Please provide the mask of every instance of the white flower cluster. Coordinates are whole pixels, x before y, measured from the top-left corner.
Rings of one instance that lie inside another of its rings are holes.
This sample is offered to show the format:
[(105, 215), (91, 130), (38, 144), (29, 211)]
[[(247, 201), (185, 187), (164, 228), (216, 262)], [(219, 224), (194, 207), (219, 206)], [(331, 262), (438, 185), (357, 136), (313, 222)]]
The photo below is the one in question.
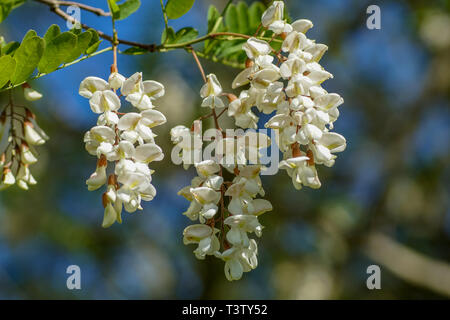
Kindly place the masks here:
[[(153, 170), (148, 167), (149, 163), (162, 160), (164, 155), (161, 149), (155, 142), (152, 128), (165, 123), (166, 119), (162, 113), (154, 109), (153, 101), (165, 95), (163, 85), (155, 81), (142, 81), (142, 73), (136, 73), (127, 79), (117, 72), (113, 72), (107, 81), (97, 77), (87, 77), (80, 84), (79, 95), (89, 99), (90, 107), (94, 113), (99, 114), (97, 125), (88, 131), (84, 137), (85, 146), (87, 151), (98, 158), (96, 170), (86, 182), (89, 190), (95, 190), (107, 184), (107, 190), (103, 195), (104, 217), (102, 226), (106, 228), (117, 222), (121, 223), (121, 216), (122, 208), (131, 213), (141, 208), (141, 200), (148, 201), (152, 200), (156, 194), (156, 190), (151, 183)], [(120, 97), (123, 97), (141, 112), (118, 113), (121, 106)], [(108, 162), (115, 162), (115, 169), (108, 176), (107, 171)], [(121, 95), (115, 92), (120, 88)]]
[[(262, 199), (256, 199), (258, 195), (264, 196), (260, 175), (262, 168), (257, 162), (259, 158), (259, 150), (270, 146), (270, 140), (266, 135), (254, 132), (250, 132), (240, 135), (226, 133), (214, 129), (209, 136), (215, 138), (207, 148), (213, 147), (215, 155), (212, 159), (201, 161), (202, 150), (203, 146), (201, 121), (196, 120), (190, 129), (184, 126), (177, 126), (171, 130), (172, 141), (176, 144), (182, 154), (182, 160), (186, 170), (190, 164), (194, 164), (198, 175), (192, 179), (191, 184), (180, 190), (178, 194), (184, 196), (191, 204), (184, 214), (191, 220), (200, 222), (187, 227), (183, 232), (185, 244), (197, 244), (194, 254), (199, 259), (203, 259), (208, 255), (213, 255), (225, 261), (225, 274), (228, 280), (236, 280), (242, 278), (243, 272), (247, 272), (257, 267), (257, 245), (255, 240), (249, 238), (248, 233), (254, 233), (259, 237), (262, 233), (262, 227), (258, 220), (258, 216), (267, 211), (273, 210), (269, 201)], [(210, 74), (200, 92), (203, 101), (202, 106), (213, 108), (225, 107), (220, 97), (222, 91), (221, 85), (214, 74)], [(223, 169), (235, 176), (231, 181), (227, 182), (223, 179), (224, 174)], [(215, 227), (219, 224), (220, 228)]]
[(276, 113), (265, 125), (265, 127), (277, 130), (279, 147), (283, 154), (283, 159), (279, 168), (286, 169), (296, 189), (300, 189), (302, 185), (317, 188), (321, 186), (315, 164), (333, 165), (336, 157), (335, 153), (343, 151), (346, 146), (346, 139), (341, 135), (330, 131), (339, 115), (338, 107), (343, 103), (343, 99), (336, 93), (328, 93), (320, 84), (326, 80), (332, 78), (332, 74), (323, 69), (319, 61), (327, 49), (327, 45), (315, 43), (304, 35), (313, 25), (311, 21), (302, 19), (289, 24), (283, 20), (284, 2), (276, 0), (262, 15), (262, 25), (284, 38), (280, 52), (275, 52), (267, 41), (251, 38), (242, 46), (248, 57), (247, 68), (237, 75), (232, 84), (233, 89), (250, 83), (249, 89), (241, 91), (239, 97), (229, 104), (228, 115), (234, 117), (236, 125), (245, 128), (257, 128), (258, 117), (250, 110), (255, 105), (260, 112), (267, 114)]
[[(186, 169), (193, 163), (198, 174), (189, 184), (178, 192), (191, 203), (185, 214), (190, 220), (199, 222), (184, 229), (184, 244), (197, 244), (194, 254), (200, 260), (211, 254), (225, 261), (225, 276), (229, 281), (240, 279), (244, 273), (257, 267), (257, 242), (249, 238), (249, 234), (261, 235), (263, 227), (258, 220), (259, 215), (272, 210), (271, 202), (261, 198), (265, 195), (260, 176), (262, 170), (260, 150), (270, 146), (270, 139), (264, 134), (249, 130), (244, 135), (232, 130), (222, 131), (218, 119), (224, 112), (217, 113), (216, 109), (225, 107), (221, 96), (228, 97), (227, 115), (234, 118), (236, 126), (246, 129), (257, 129), (259, 118), (251, 109), (255, 107), (264, 114), (273, 114), (264, 127), (276, 130), (279, 147), (284, 156), (278, 167), (286, 170), (291, 177), (295, 188), (300, 189), (303, 185), (315, 188), (321, 187), (315, 164), (333, 166), (336, 152), (344, 151), (346, 144), (345, 138), (330, 131), (339, 115), (338, 107), (344, 101), (338, 94), (328, 93), (320, 84), (333, 76), (318, 63), (327, 47), (307, 38), (305, 32), (313, 26), (309, 20), (298, 20), (289, 25), (283, 17), (284, 5), (283, 1), (275, 1), (262, 15), (262, 26), (274, 33), (273, 40), (282, 41), (281, 48), (278, 52), (269, 43), (251, 36), (242, 47), (248, 56), (245, 69), (237, 75), (232, 84), (233, 89), (249, 84), (247, 89), (241, 91), (238, 97), (229, 93), (223, 93), (222, 87), (214, 74), (208, 75), (200, 93), (203, 99), (202, 106), (212, 108), (211, 113), (195, 121), (192, 127), (178, 126), (171, 130), (172, 139)], [(216, 130), (212, 134), (202, 133), (201, 120), (213, 116)], [(207, 150), (215, 152), (212, 159), (202, 160)], [(213, 141), (205, 147), (203, 141)]]
[[(35, 115), (27, 108), (21, 107), (25, 112), (19, 112), (15, 106), (11, 102), (3, 111), (0, 116), (0, 150), (3, 150), (0, 156), (0, 170), (1, 175), (0, 186), (0, 191), (12, 185), (17, 184), (21, 189), (28, 190), (29, 185), (35, 185), (37, 182), (30, 171), (29, 166), (36, 163), (38, 154), (34, 146), (43, 145), (49, 138), (43, 130), (37, 124)], [(37, 100), (37, 96), (42, 97), (42, 95), (36, 91), (31, 89), (28, 84), (29, 95), (34, 96), (34, 99), (29, 99), (26, 92), (24, 97), (28, 100)]]

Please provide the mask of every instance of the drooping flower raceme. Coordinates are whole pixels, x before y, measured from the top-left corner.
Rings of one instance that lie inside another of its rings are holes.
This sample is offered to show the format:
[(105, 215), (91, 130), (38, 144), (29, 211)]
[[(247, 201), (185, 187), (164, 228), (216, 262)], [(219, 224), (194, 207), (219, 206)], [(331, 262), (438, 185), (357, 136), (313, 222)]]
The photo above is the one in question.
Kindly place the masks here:
[[(153, 101), (165, 95), (163, 85), (155, 81), (142, 81), (142, 73), (135, 73), (127, 79), (117, 72), (113, 72), (107, 81), (97, 77), (87, 77), (80, 84), (79, 95), (89, 99), (90, 107), (94, 113), (99, 114), (97, 125), (89, 130), (84, 137), (85, 146), (87, 151), (98, 158), (96, 170), (86, 181), (89, 191), (96, 190), (106, 185), (106, 191), (103, 195), (102, 200), (105, 209), (102, 227), (110, 227), (115, 222), (122, 222), (121, 214), (123, 208), (130, 213), (142, 210), (141, 201), (150, 201), (156, 196), (156, 190), (152, 183), (152, 171), (148, 166), (151, 162), (163, 160), (164, 155), (161, 149), (155, 142), (155, 135), (151, 128), (164, 124), (167, 120), (162, 113), (156, 110)], [(135, 107), (140, 111), (138, 112), (120, 113), (121, 101), (122, 96)], [(114, 162), (114, 169), (108, 174), (108, 162)], [(121, 95), (116, 92), (120, 87)]]
[[(31, 173), (29, 167), (38, 161), (38, 153), (35, 148), (40, 145), (44, 144), (49, 138), (36, 121), (36, 116), (27, 107), (16, 108), (11, 100), (0, 115), (0, 190), (6, 189), (10, 186), (15, 184), (24, 190), (28, 190), (30, 185), (35, 185), (37, 182)], [(24, 97), (29, 101), (34, 101), (42, 97), (42, 94), (32, 89), (30, 85), (24, 83)]]
[(286, 170), (291, 177), (294, 187), (299, 189), (303, 186), (317, 188), (321, 185), (315, 165), (333, 166), (338, 152), (342, 152), (346, 146), (346, 140), (342, 135), (330, 131), (339, 115), (338, 107), (343, 103), (343, 99), (336, 93), (328, 93), (320, 84), (333, 76), (318, 63), (327, 49), (326, 45), (317, 43), (307, 38), (305, 34), (313, 25), (311, 21), (302, 18), (288, 25), (283, 18), (284, 5), (282, 1), (275, 1), (262, 16), (262, 24), (283, 38), (281, 52), (273, 52), (268, 42), (252, 37), (242, 46), (247, 55), (249, 67), (237, 75), (233, 82), (233, 89), (249, 84), (249, 88), (241, 91), (239, 98), (230, 103), (228, 114), (234, 117), (237, 125), (246, 128), (254, 128), (258, 118), (249, 110), (255, 105), (262, 113), (275, 113), (265, 124), (266, 128), (275, 129), (278, 136), (277, 142), (284, 158), (279, 167)]
[[(186, 198), (191, 203), (183, 214), (197, 223), (186, 228), (183, 234), (185, 244), (197, 244), (194, 255), (199, 259), (204, 259), (208, 254), (221, 259), (225, 262), (225, 274), (228, 280), (236, 280), (241, 278), (244, 273), (257, 267), (257, 242), (249, 237), (253, 232), (257, 237), (261, 236), (263, 227), (258, 220), (258, 216), (265, 212), (272, 210), (272, 206), (268, 200), (257, 198), (265, 195), (259, 173), (265, 168), (258, 163), (260, 156), (260, 150), (270, 146), (270, 139), (264, 134), (253, 132), (249, 132), (239, 135), (232, 132), (224, 132), (220, 128), (212, 129), (212, 132), (205, 132), (205, 136), (213, 137), (212, 142), (204, 147), (214, 151), (214, 155), (209, 159), (201, 159), (203, 146), (201, 121), (196, 119), (190, 129), (184, 126), (174, 127), (171, 131), (172, 140), (181, 156), (182, 162), (186, 170), (192, 163), (197, 171), (197, 176), (193, 178), (190, 185), (181, 189), (178, 194)], [(200, 95), (203, 99), (202, 105), (213, 109), (213, 115), (217, 118), (216, 108), (223, 108), (224, 104), (220, 97), (223, 89), (214, 73), (207, 76), (207, 81), (200, 91)], [(235, 177), (229, 181), (224, 180), (225, 171)], [(236, 98), (230, 95), (230, 109)]]
[[(224, 92), (216, 76), (211, 74), (206, 77), (206, 82), (201, 89), (202, 106), (211, 108), (212, 112), (195, 121), (191, 127), (177, 126), (171, 130), (172, 140), (176, 146), (175, 154), (180, 155), (186, 170), (192, 163), (197, 172), (190, 185), (181, 189), (178, 193), (189, 201), (190, 205), (183, 214), (196, 223), (184, 229), (184, 244), (196, 244), (195, 255), (199, 260), (209, 255), (223, 259), (226, 278), (231, 281), (240, 279), (244, 273), (256, 268), (258, 247), (251, 235), (261, 236), (263, 228), (259, 220), (260, 215), (273, 209), (271, 203), (266, 199), (260, 176), (265, 167), (259, 162), (261, 149), (270, 147), (270, 140), (266, 135), (249, 130), (244, 134), (235, 134), (221, 129), (218, 119), (223, 113), (234, 119), (235, 125), (243, 129), (258, 129), (259, 118), (253, 106), (261, 113), (272, 115), (263, 127), (275, 130), (277, 143), (284, 157), (278, 167), (287, 171), (296, 190), (306, 186), (318, 189), (321, 185), (315, 165), (333, 166), (338, 152), (344, 151), (346, 144), (345, 137), (331, 131), (339, 115), (338, 107), (344, 102), (338, 94), (327, 92), (320, 84), (333, 76), (318, 63), (328, 47), (307, 38), (305, 34), (313, 25), (311, 21), (303, 19), (288, 23), (283, 16), (285, 3), (276, 0), (262, 15), (262, 32), (269, 30), (277, 40), (282, 42), (280, 51), (274, 50), (269, 42), (260, 39), (257, 34), (241, 46), (247, 55), (246, 68), (237, 75), (231, 84), (233, 89), (247, 86), (236, 95)], [(213, 117), (216, 131), (212, 134), (205, 133), (202, 140), (202, 119)], [(214, 156), (207, 159), (202, 158), (202, 150), (214, 150)], [(228, 97), (228, 106), (223, 103), (221, 96)], [(206, 137), (213, 138), (211, 144), (205, 144)], [(216, 109), (224, 107), (224, 111), (219, 113)]]

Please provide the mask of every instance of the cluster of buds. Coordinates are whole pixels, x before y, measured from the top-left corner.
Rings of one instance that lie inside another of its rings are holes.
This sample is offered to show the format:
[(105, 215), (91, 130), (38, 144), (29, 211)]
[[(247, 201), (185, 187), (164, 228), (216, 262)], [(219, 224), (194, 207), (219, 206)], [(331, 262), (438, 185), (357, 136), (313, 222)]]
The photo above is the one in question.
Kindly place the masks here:
[[(322, 82), (332, 77), (318, 62), (328, 47), (307, 38), (305, 32), (312, 27), (311, 21), (302, 19), (289, 24), (283, 17), (284, 5), (283, 1), (275, 1), (262, 15), (263, 32), (270, 30), (277, 41), (282, 41), (281, 49), (277, 52), (268, 42), (252, 37), (242, 46), (247, 55), (246, 68), (235, 77), (232, 84), (232, 89), (249, 86), (237, 95), (224, 93), (216, 76), (211, 74), (206, 77), (206, 82), (200, 91), (202, 106), (211, 108), (212, 112), (195, 121), (191, 128), (179, 126), (172, 129), (171, 136), (186, 170), (193, 163), (198, 175), (185, 187), (178, 192), (190, 202), (189, 208), (183, 214), (196, 223), (184, 229), (184, 244), (197, 244), (194, 255), (199, 259), (204, 259), (208, 254), (224, 260), (226, 278), (231, 281), (240, 279), (244, 273), (257, 267), (257, 242), (248, 235), (261, 236), (263, 228), (258, 219), (261, 214), (273, 210), (270, 201), (260, 198), (265, 195), (260, 176), (265, 167), (260, 162), (260, 150), (270, 146), (270, 140), (266, 135), (249, 130), (241, 135), (233, 133), (240, 130), (223, 131), (219, 126), (218, 118), (226, 111), (228, 116), (234, 118), (235, 125), (243, 129), (258, 129), (259, 118), (251, 108), (256, 107), (260, 113), (273, 115), (263, 126), (275, 130), (278, 145), (284, 156), (278, 167), (287, 170), (296, 189), (304, 186), (319, 188), (320, 184), (315, 164), (333, 166), (336, 156), (333, 154), (344, 150), (346, 146), (345, 138), (330, 131), (339, 115), (338, 107), (344, 100), (337, 94), (328, 92), (320, 86)], [(214, 116), (216, 133), (202, 135), (201, 120)], [(202, 152), (214, 150), (215, 157), (203, 161)], [(221, 96), (228, 97), (228, 106), (224, 106)], [(205, 146), (206, 136), (214, 141)], [(219, 113), (216, 108), (227, 108)]]
[(317, 189), (321, 185), (315, 165), (320, 164), (333, 167), (336, 156), (335, 153), (343, 151), (346, 146), (346, 139), (341, 135), (330, 131), (339, 115), (338, 107), (343, 103), (343, 99), (336, 93), (328, 93), (320, 84), (326, 80), (332, 78), (332, 74), (323, 69), (319, 61), (327, 49), (326, 45), (317, 43), (307, 38), (305, 34), (313, 25), (311, 21), (302, 19), (289, 24), (283, 20), (284, 3), (276, 0), (262, 16), (262, 25), (283, 39), (281, 50), (277, 52), (273, 50), (269, 43), (263, 40), (251, 38), (242, 46), (248, 57), (247, 68), (237, 75), (231, 87), (235, 88), (250, 84), (249, 88), (240, 92), (239, 98), (230, 103), (228, 114), (235, 118), (236, 125), (246, 128), (257, 128), (258, 117), (250, 110), (255, 105), (259, 111), (268, 114), (275, 112), (274, 116), (264, 124), (266, 128), (276, 129), (278, 146), (283, 153), (283, 160), (280, 164), (280, 169), (286, 169), (296, 189), (300, 189), (302, 185)]
[[(79, 94), (89, 100), (90, 107), (94, 113), (99, 114), (97, 125), (89, 130), (84, 137), (85, 146), (87, 151), (98, 158), (96, 170), (86, 182), (90, 191), (98, 189), (106, 184), (106, 191), (103, 195), (102, 200), (105, 209), (102, 226), (106, 228), (117, 222), (121, 223), (122, 208), (131, 213), (137, 210), (142, 210), (141, 201), (150, 201), (156, 196), (156, 188), (151, 184), (153, 171), (147, 166), (153, 161), (159, 161), (163, 159), (164, 155), (161, 149), (155, 142), (155, 135), (151, 128), (166, 123), (166, 118), (162, 113), (154, 109), (153, 101), (165, 95), (163, 85), (155, 81), (142, 81), (142, 73), (136, 73), (126, 78), (114, 70), (107, 81), (97, 77), (86, 77), (80, 85)], [(121, 106), (121, 96), (140, 112), (119, 113), (118, 111)], [(114, 162), (114, 169), (108, 174), (108, 162)], [(120, 95), (116, 92), (120, 89)]]
[[(49, 138), (36, 122), (36, 116), (27, 108), (23, 106), (14, 105), (11, 99), (0, 115), (0, 172), (1, 176), (0, 185), (0, 191), (12, 185), (17, 184), (22, 190), (28, 190), (29, 186), (37, 183), (30, 171), (29, 166), (35, 164), (38, 160), (38, 153), (34, 147), (44, 144)], [(32, 101), (39, 99), (42, 95), (33, 89), (27, 84), (25, 89), (25, 99)]]

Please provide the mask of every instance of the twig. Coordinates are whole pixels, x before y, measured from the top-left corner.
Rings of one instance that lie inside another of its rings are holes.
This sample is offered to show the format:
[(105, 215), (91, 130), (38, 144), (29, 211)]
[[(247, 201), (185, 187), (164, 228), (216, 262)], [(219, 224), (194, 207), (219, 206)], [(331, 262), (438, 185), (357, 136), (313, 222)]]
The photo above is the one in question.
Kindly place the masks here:
[[(187, 48), (192, 51), (191, 52), (201, 73), (203, 79), (206, 84), (207, 81), (204, 70), (202, 66), (194, 49), (191, 46)], [(214, 113), (214, 108), (213, 111)]]
[(163, 2), (163, 0), (160, 0), (161, 7), (163, 15), (165, 26), (166, 29), (168, 29), (168, 19), (167, 15)]
[(55, 1), (58, 5), (67, 6), (75, 6), (86, 11), (96, 14), (98, 16), (111, 16), (111, 14), (110, 12), (106, 12), (100, 8), (93, 7), (85, 4), (72, 1)]
[[(34, 0), (44, 4), (50, 7), (50, 10), (59, 16), (68, 21), (74, 23), (79, 22), (75, 18), (67, 14), (67, 13), (60, 9), (58, 5), (54, 2), (50, 0)], [(121, 39), (117, 39), (118, 43), (137, 47), (148, 50), (150, 52), (155, 52), (157, 44), (144, 44), (132, 41)], [(114, 37), (107, 34), (97, 29), (96, 31), (100, 37), (112, 43), (114, 42)], [(86, 30), (93, 29), (89, 26), (80, 22), (81, 27)]]

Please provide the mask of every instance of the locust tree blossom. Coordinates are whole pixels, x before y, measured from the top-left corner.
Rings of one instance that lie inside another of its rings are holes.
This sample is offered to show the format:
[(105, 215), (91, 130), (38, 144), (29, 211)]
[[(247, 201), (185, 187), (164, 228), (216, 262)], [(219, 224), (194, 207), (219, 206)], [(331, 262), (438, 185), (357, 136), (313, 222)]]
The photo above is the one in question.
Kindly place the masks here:
[[(261, 237), (263, 228), (258, 219), (261, 214), (272, 210), (272, 205), (268, 200), (257, 198), (265, 194), (260, 177), (263, 166), (259, 164), (260, 150), (269, 147), (271, 142), (267, 135), (253, 131), (240, 134), (233, 132), (222, 132), (220, 127), (205, 135), (204, 141), (212, 141), (204, 146), (202, 135), (202, 128), (200, 120), (196, 120), (190, 128), (180, 125), (170, 130), (176, 153), (183, 153), (182, 162), (186, 169), (193, 163), (197, 173), (189, 185), (181, 189), (178, 194), (186, 198), (190, 204), (183, 214), (197, 223), (187, 227), (183, 234), (185, 244), (197, 244), (194, 254), (199, 259), (204, 259), (206, 255), (212, 255), (223, 260), (225, 275), (230, 281), (240, 279), (242, 274), (257, 267), (257, 243), (250, 238), (252, 233)], [(249, 109), (256, 101), (247, 101), (248, 93), (242, 92), (239, 98), (228, 95), (230, 102), (228, 108), (228, 115), (239, 117), (238, 123), (253, 121), (254, 123), (245, 127), (257, 128), (255, 116), (251, 116)], [(211, 73), (199, 93), (203, 100), (202, 105), (214, 108), (218, 107), (216, 100), (222, 92), (222, 88), (216, 76)], [(209, 159), (201, 160), (203, 147), (212, 151), (214, 155)], [(225, 170), (235, 177), (230, 181), (224, 181)], [(214, 139), (207, 140), (207, 136)], [(244, 119), (249, 116), (250, 120)], [(269, 53), (270, 49), (264, 53)]]
[[(27, 107), (16, 108), (12, 100), (0, 114), (0, 190), (5, 189), (15, 184), (20, 188), (27, 191), (31, 185), (35, 185), (37, 182), (30, 170), (30, 166), (38, 162), (38, 154), (36, 147), (44, 144), (49, 138), (45, 132), (41, 129), (36, 120), (36, 116)], [(33, 101), (38, 99), (43, 96), (31, 88), (27, 83), (23, 85), (26, 100)]]
[[(278, 167), (285, 170), (290, 177), (295, 188), (300, 189), (304, 186), (317, 189), (321, 186), (316, 165), (334, 166), (338, 153), (345, 150), (346, 141), (343, 136), (332, 131), (339, 114), (339, 107), (344, 101), (337, 93), (328, 93), (322, 86), (323, 82), (334, 77), (318, 63), (328, 47), (308, 38), (305, 33), (313, 26), (311, 21), (303, 19), (288, 23), (284, 16), (284, 1), (274, 1), (261, 17), (263, 30), (270, 30), (282, 44), (279, 52), (273, 49), (270, 42), (258, 38), (258, 33), (241, 45), (248, 58), (242, 71), (237, 74), (231, 85), (233, 89), (240, 89), (238, 95), (224, 92), (215, 74), (209, 74), (200, 92), (203, 107), (217, 108), (223, 106), (220, 96), (229, 97), (226, 114), (233, 119), (236, 126), (245, 129), (258, 129), (259, 113), (267, 114), (271, 117), (264, 123), (264, 127), (275, 131), (277, 144), (284, 156)], [(220, 128), (217, 113), (213, 111), (199, 119), (213, 117), (216, 133), (207, 136), (213, 138), (211, 143), (205, 144), (202, 140), (201, 120), (197, 120), (190, 128), (182, 125), (174, 127), (171, 131), (172, 142), (176, 145), (176, 154), (183, 154), (182, 162), (186, 170), (193, 163), (197, 172), (190, 185), (183, 188), (178, 192), (191, 203), (183, 214), (197, 223), (186, 228), (183, 234), (185, 244), (197, 244), (194, 254), (201, 260), (207, 255), (213, 255), (223, 260), (225, 276), (230, 281), (239, 279), (246, 273), (257, 267), (257, 244), (253, 236), (260, 237), (264, 228), (259, 220), (263, 214), (273, 209), (271, 202), (263, 198), (265, 194), (260, 176), (265, 167), (259, 162), (261, 150), (270, 146), (271, 142), (266, 135), (248, 130), (246, 134), (233, 134)], [(215, 151), (211, 159), (201, 159), (202, 150)]]
[[(141, 201), (151, 201), (156, 195), (156, 188), (151, 184), (153, 171), (148, 166), (151, 162), (163, 160), (164, 156), (162, 149), (155, 142), (155, 135), (151, 129), (166, 122), (165, 116), (155, 109), (154, 101), (164, 95), (164, 86), (156, 81), (142, 81), (142, 73), (138, 72), (127, 78), (116, 72), (112, 72), (107, 81), (96, 77), (87, 77), (81, 82), (79, 94), (88, 99), (93, 112), (99, 114), (97, 125), (87, 131), (84, 137), (85, 147), (88, 153), (98, 158), (96, 170), (86, 182), (90, 191), (98, 189), (106, 185), (106, 191), (102, 197), (102, 202), (105, 209), (102, 226), (106, 228), (117, 222), (122, 223), (121, 213), (123, 209), (130, 213), (142, 210)], [(139, 112), (119, 113), (118, 111), (122, 105), (121, 96), (139, 110)], [(114, 167), (108, 174), (108, 162), (112, 162)], [(120, 89), (120, 94), (116, 93)]]
[(336, 93), (328, 93), (320, 84), (334, 76), (322, 67), (319, 62), (328, 47), (307, 38), (306, 33), (313, 25), (310, 20), (300, 19), (289, 25), (283, 17), (284, 5), (282, 1), (275, 1), (262, 15), (262, 24), (276, 34), (283, 33), (282, 53), (273, 58), (269, 43), (261, 39), (251, 38), (242, 46), (247, 55), (250, 66), (237, 75), (233, 82), (233, 88), (249, 85), (250, 87), (242, 90), (238, 98), (230, 103), (228, 115), (234, 117), (236, 125), (246, 128), (254, 128), (257, 116), (253, 117), (250, 109), (255, 105), (261, 113), (275, 114), (265, 123), (265, 127), (276, 130), (278, 144), (284, 159), (280, 164), (280, 169), (285, 169), (292, 178), (294, 186), (298, 189), (303, 185), (315, 188), (321, 187), (315, 165), (333, 166), (336, 158), (336, 154), (345, 150), (347, 140), (341, 135), (331, 131), (339, 115), (338, 107), (343, 103), (343, 99)]

